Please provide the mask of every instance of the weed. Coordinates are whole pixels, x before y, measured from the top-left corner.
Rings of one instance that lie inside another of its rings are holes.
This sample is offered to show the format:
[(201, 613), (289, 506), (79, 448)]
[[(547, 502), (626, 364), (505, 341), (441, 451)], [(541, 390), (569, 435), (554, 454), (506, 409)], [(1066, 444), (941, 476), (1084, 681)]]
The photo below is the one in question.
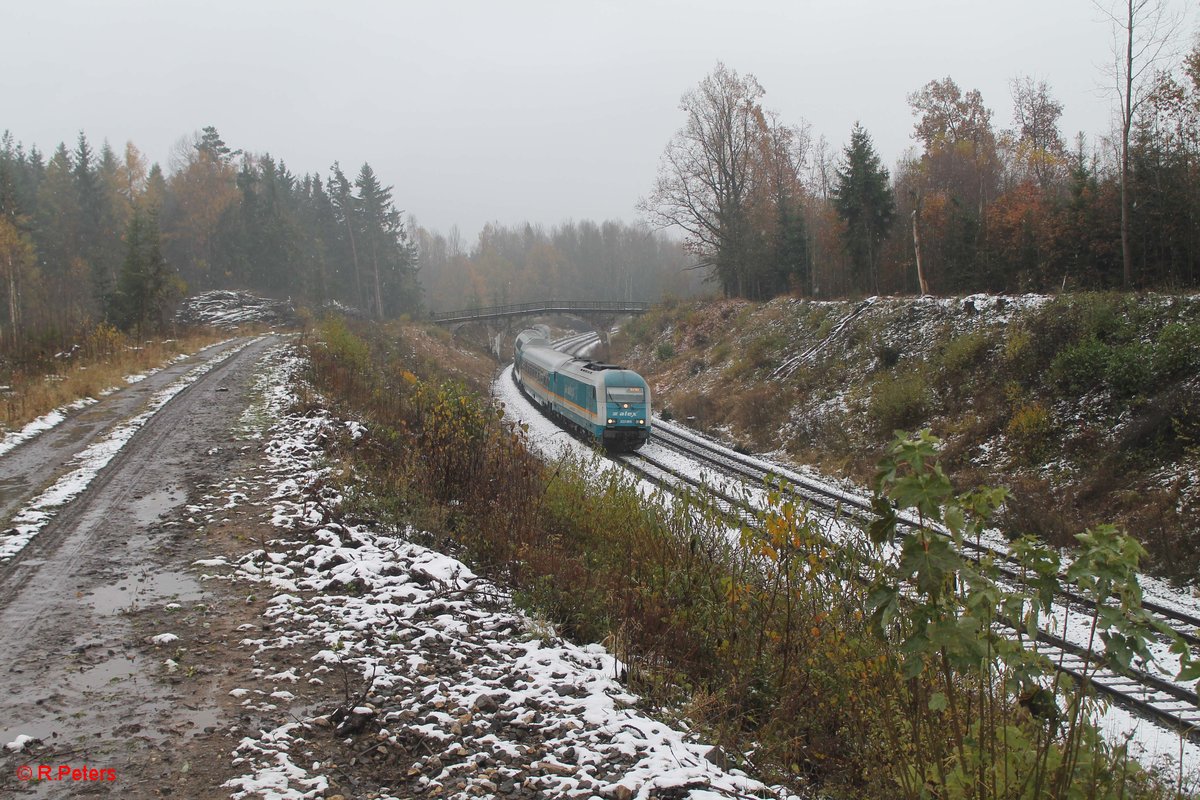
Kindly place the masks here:
[(1005, 432), (1017, 450), (1034, 460), (1047, 445), (1052, 427), (1049, 411), (1039, 402), (1034, 401), (1021, 405), (1014, 411), (1006, 427)]
[(733, 409), (731, 420), (743, 431), (758, 438), (761, 444), (766, 445), (774, 441), (776, 433), (788, 410), (788, 396), (774, 383), (760, 384), (737, 395), (728, 397)]
[(54, 409), (85, 397), (95, 397), (104, 390), (123, 385), (125, 376), (161, 366), (175, 355), (194, 352), (225, 337), (213, 331), (201, 330), (174, 339), (140, 342), (133, 341), (111, 326), (103, 323), (81, 335), (79, 342), (50, 358), (0, 370), (0, 382), (7, 386), (0, 409), (0, 425), (10, 428), (18, 427)]
[(719, 408), (708, 392), (701, 390), (695, 390), (675, 393), (671, 400), (671, 410), (675, 417), (702, 428), (708, 428), (722, 421), (717, 416)]
[(1018, 370), (1027, 363), (1032, 354), (1032, 337), (1028, 330), (1021, 328), (1017, 328), (1010, 331), (1004, 341), (1002, 353), (1003, 361), (1011, 368)]

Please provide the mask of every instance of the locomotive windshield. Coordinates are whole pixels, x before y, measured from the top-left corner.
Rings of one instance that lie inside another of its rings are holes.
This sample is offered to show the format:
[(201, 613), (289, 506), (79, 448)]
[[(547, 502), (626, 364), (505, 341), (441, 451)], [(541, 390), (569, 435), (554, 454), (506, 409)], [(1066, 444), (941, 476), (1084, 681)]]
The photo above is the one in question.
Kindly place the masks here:
[(609, 402), (622, 403), (639, 403), (644, 402), (645, 398), (644, 388), (640, 387), (611, 387), (607, 389), (607, 395)]

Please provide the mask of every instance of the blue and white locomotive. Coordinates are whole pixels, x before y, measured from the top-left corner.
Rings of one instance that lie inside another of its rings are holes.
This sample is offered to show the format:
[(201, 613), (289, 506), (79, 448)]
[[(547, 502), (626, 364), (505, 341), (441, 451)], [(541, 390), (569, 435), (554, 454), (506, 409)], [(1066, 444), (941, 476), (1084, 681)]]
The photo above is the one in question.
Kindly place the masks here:
[(553, 349), (549, 340), (549, 329), (542, 324), (524, 331), (517, 336), (515, 346), (514, 378), (527, 396), (552, 416), (609, 450), (634, 450), (650, 439), (651, 424), (650, 390), (645, 380), (634, 371), (578, 358)]

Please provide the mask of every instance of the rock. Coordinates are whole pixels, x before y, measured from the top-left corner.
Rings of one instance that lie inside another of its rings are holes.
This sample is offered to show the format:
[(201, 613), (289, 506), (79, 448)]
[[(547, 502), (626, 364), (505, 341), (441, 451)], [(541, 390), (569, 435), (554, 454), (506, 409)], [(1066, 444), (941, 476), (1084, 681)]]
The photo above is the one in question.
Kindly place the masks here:
[(577, 768), (571, 765), (557, 763), (550, 761), (541, 761), (532, 765), (532, 769), (538, 769), (561, 776), (571, 776), (576, 774)]
[(486, 695), (482, 695), (475, 700), (473, 707), (477, 712), (488, 713), (496, 712), (499, 708), (499, 704), (494, 696)]
[(722, 748), (718, 745), (711, 748), (705, 753), (706, 760), (723, 770), (728, 770), (732, 765), (728, 756)]

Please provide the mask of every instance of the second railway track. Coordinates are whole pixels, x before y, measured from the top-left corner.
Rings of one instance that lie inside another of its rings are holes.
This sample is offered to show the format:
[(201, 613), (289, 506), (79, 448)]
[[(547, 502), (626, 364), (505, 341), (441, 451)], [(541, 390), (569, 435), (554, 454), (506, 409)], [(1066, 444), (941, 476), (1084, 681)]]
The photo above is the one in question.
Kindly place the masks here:
[[(781, 481), (794, 498), (822, 512), (862, 523), (872, 516), (868, 499), (824, 484), (787, 469), (738, 452), (656, 417), (650, 446), (637, 453), (615, 456), (616, 460), (639, 477), (670, 491), (706, 491), (733, 523), (746, 523), (754, 517), (756, 509), (728, 483), (761, 489), (772, 476)], [(1036, 647), (1063, 674), (1076, 681), (1086, 681), (1115, 704), (1183, 736), (1195, 744), (1200, 744), (1200, 702), (1195, 689), (1140, 669), (1118, 672), (1106, 666), (1100, 657), (1055, 630), (1038, 631)], [(1200, 646), (1200, 616), (1153, 600), (1145, 600), (1142, 605), (1193, 647)], [(968, 558), (993, 557), (1006, 581), (1019, 584), (1023, 580), (1009, 553), (1000, 546), (965, 541)], [(1075, 609), (1095, 609), (1091, 599), (1067, 590), (1059, 594), (1066, 617)], [(557, 346), (568, 352), (582, 352), (596, 337), (585, 334), (560, 341)], [(669, 463), (674, 460), (654, 454), (655, 445), (677, 455), (688, 463), (686, 468)], [(900, 526), (915, 527), (917, 522), (900, 515)], [(723, 476), (726, 482), (719, 485), (714, 476)], [(1017, 635), (1013, 628), (1005, 626), (1013, 637)]]

